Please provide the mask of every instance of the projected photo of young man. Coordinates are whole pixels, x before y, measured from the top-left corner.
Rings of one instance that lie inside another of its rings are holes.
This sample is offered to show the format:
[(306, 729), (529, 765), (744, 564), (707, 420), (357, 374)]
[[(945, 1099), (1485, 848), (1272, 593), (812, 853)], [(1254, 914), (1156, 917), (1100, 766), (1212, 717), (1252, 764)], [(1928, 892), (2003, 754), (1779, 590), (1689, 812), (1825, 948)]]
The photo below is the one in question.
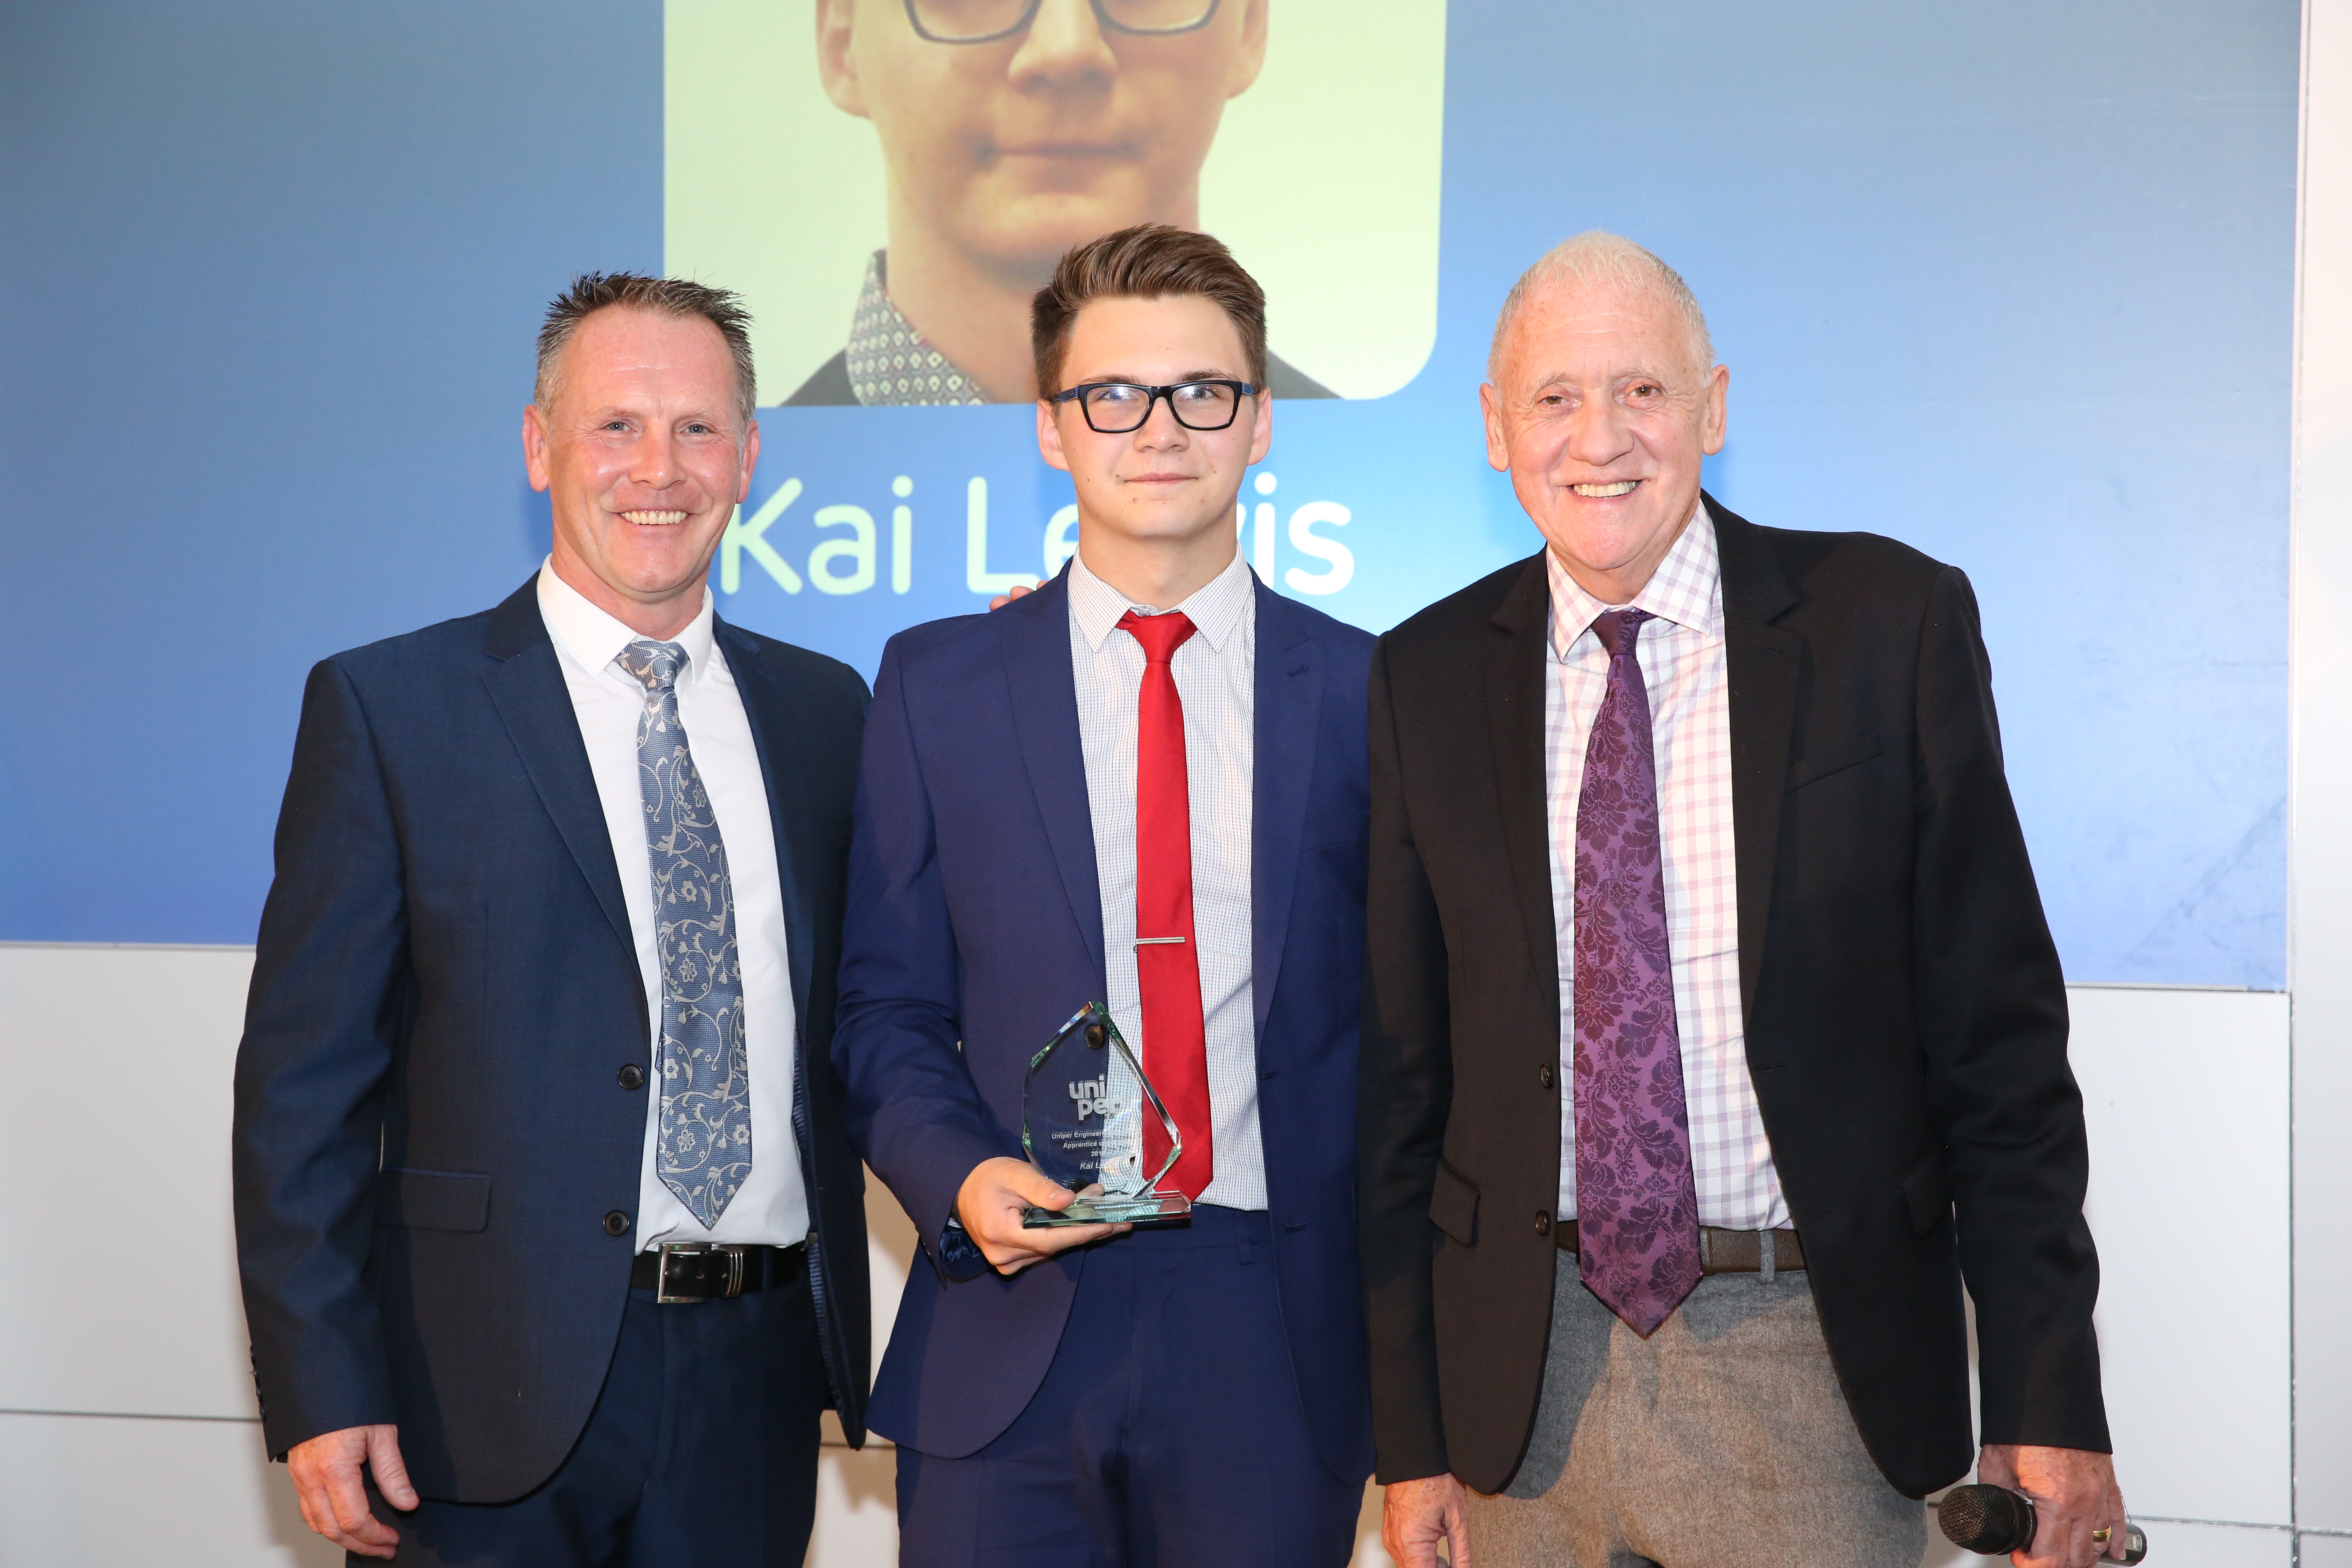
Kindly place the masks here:
[[(787, 401), (788, 405), (919, 405), (1028, 402), (1036, 395), (1028, 327), (1029, 301), (1071, 247), (1144, 221), (1198, 229), (1201, 173), (1227, 101), (1255, 83), (1265, 56), (1268, 0), (817, 0), (817, 53), (824, 89), (836, 106), (874, 124), (887, 178), (887, 247), (872, 257), (844, 352), (824, 363)], [(1331, 392), (1276, 359), (1268, 362), (1269, 388), (1279, 397), (1330, 397)]]

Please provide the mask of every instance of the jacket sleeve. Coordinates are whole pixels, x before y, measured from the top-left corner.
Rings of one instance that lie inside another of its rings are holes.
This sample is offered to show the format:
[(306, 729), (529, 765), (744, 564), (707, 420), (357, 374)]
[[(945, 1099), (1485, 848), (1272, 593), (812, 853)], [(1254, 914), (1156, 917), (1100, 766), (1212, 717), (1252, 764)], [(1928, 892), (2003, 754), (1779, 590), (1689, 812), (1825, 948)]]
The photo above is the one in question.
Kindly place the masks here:
[(1406, 808), (1385, 638), (1374, 649), (1370, 689), (1370, 858), (1358, 1115), (1360, 1248), (1367, 1294), (1377, 1479), (1386, 1484), (1449, 1471), (1440, 1400), (1432, 1274), (1435, 1237), (1430, 1207), (1452, 1096), (1448, 967), (1444, 935)]
[(2047, 928), (2005, 773), (1977, 605), (1964, 574), (1945, 567), (1928, 594), (1918, 653), (1916, 868), (1913, 886), (1916, 991), (1930, 1107), (1948, 1152), (1962, 1271), (1975, 1305), (1981, 1393), (1980, 1441), (2108, 1450), (2094, 1318), (2099, 1268), (2083, 1209), (2089, 1169), (2082, 1100), (2066, 1058), (2067, 1018), (2063, 972)]
[(275, 879), (265, 906), (235, 1079), (233, 1139), (234, 1205), (242, 1288), (268, 1450), (275, 1456), (321, 1432), (394, 1420), (394, 1408), (375, 1300), (362, 1278), (373, 1237), (385, 1077), (411, 1002), (402, 855), (381, 766), (360, 699), (344, 670), (330, 660), (311, 671), (275, 842)]
[(997, 1125), (972, 1079), (961, 1052), (961, 974), (956, 941), (939, 866), (934, 820), (907, 702), (904, 662), (896, 639), (882, 660), (866, 727), (851, 850), (834, 1063), (845, 1088), (847, 1131), (858, 1152), (897, 1195), (934, 1261), (950, 1279), (970, 1278), (988, 1269), (975, 1246), (948, 1224), (962, 1181), (985, 1159), (1021, 1153)]

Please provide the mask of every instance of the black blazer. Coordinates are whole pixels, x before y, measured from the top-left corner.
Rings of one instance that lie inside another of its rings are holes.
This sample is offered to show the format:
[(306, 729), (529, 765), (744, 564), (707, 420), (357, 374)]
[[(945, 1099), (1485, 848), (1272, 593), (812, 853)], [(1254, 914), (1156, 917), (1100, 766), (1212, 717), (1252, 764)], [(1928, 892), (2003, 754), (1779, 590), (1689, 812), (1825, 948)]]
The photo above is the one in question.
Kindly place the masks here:
[[(341, 1427), (395, 1421), (412, 1479), (425, 1497), (471, 1503), (511, 1500), (551, 1476), (585, 1426), (616, 1343), (636, 1237), (607, 1234), (607, 1215), (635, 1216), (648, 1091), (622, 1087), (621, 1067), (650, 1068), (649, 1016), (608, 830), (554, 648), (529, 583), (496, 609), (332, 657), (311, 671), (280, 822), (235, 1084), (235, 1203), (243, 1289), (268, 1451)], [(870, 1336), (861, 1170), (845, 1138), (829, 1054), (852, 802), (867, 691), (846, 666), (720, 622), (715, 630), (741, 694), (771, 796), (800, 1037), (793, 1119), (813, 1211), (812, 1277), (834, 1400), (851, 1441), (862, 1441)]]
[[(1718, 533), (1727, 648), (1742, 1000), (1752, 1078), (1840, 1381), (1869, 1451), (1894, 1485), (1916, 1497), (1958, 1478), (1972, 1461), (1962, 1279), (1977, 1308), (1984, 1442), (2107, 1447), (2092, 1317), (2097, 1262), (2081, 1208), (2088, 1172), (2080, 1097), (2067, 1064), (2065, 994), (2005, 779), (1976, 605), (1964, 574), (1884, 537), (1762, 530), (1708, 502)], [(1559, 1174), (1559, 994), (1548, 855), (1543, 729), (1549, 584), (1540, 555), (1496, 573), (1419, 614), (1381, 639), (1371, 682), (1372, 841), (1360, 1108), (1362, 1257), (1369, 1295), (1380, 1479), (1391, 1481), (1451, 1471), (1480, 1491), (1500, 1491), (1526, 1453), (1546, 1359), (1556, 1248), (1546, 1228)]]

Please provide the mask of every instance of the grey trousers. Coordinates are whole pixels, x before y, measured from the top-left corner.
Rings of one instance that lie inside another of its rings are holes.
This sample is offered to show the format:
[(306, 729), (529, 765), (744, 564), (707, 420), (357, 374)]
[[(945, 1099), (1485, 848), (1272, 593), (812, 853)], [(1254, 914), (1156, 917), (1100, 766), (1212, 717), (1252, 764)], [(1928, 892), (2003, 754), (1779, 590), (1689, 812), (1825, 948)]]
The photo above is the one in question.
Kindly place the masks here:
[(1468, 1529), (1475, 1568), (1917, 1568), (1926, 1549), (1925, 1507), (1895, 1491), (1868, 1458), (1834, 1376), (1806, 1273), (1709, 1275), (1646, 1342), (1622, 1323), (1580, 1284), (1574, 1256), (1562, 1254), (1556, 1278), (1550, 1347), (1529, 1453), (1503, 1495), (1470, 1494)]

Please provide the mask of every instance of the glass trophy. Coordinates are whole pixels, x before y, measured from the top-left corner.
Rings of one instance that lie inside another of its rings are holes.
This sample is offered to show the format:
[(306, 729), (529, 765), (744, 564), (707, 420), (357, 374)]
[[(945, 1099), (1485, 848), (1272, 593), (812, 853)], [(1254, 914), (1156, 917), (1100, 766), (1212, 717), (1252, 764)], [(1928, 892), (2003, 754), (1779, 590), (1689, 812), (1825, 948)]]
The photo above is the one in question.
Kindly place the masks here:
[[(1080, 1196), (1065, 1211), (1026, 1207), (1024, 1228), (1093, 1224), (1164, 1225), (1188, 1219), (1191, 1201), (1181, 1193), (1158, 1190), (1182, 1152), (1180, 1132), (1104, 1005), (1089, 1002), (1031, 1060), (1024, 1086), (1023, 1147), (1035, 1168)], [(1156, 1169), (1147, 1169), (1144, 1135), (1148, 1116), (1165, 1131), (1170, 1151)]]

